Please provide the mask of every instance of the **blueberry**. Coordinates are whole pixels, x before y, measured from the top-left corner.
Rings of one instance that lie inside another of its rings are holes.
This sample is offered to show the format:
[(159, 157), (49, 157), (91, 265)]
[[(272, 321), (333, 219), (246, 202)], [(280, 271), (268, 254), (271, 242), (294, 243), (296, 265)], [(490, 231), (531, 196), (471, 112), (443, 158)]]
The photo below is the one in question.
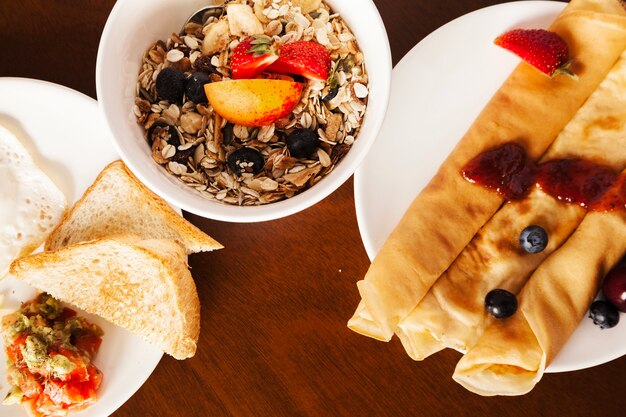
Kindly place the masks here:
[(204, 89), (204, 85), (211, 82), (209, 75), (203, 72), (195, 72), (187, 78), (185, 88), (185, 93), (188, 99), (192, 101), (197, 104), (200, 103), (207, 103), (207, 98)]
[(525, 228), (521, 233), (519, 237), (519, 243), (521, 248), (528, 253), (537, 253), (543, 251), (547, 245), (548, 241), (548, 236), (546, 232), (542, 227), (536, 225), (532, 225)]
[(227, 157), (227, 164), (232, 171), (238, 175), (245, 173), (257, 174), (262, 171), (265, 163), (263, 155), (257, 150), (253, 148), (244, 147), (233, 152)]
[(319, 142), (319, 136), (316, 132), (306, 129), (298, 129), (286, 137), (286, 144), (292, 156), (298, 158), (306, 158), (311, 156), (317, 149)]
[(515, 295), (508, 291), (503, 289), (494, 289), (487, 294), (485, 298), (485, 307), (488, 313), (492, 314), (496, 318), (506, 318), (511, 316), (517, 311), (518, 303)]
[(183, 95), (185, 91), (185, 77), (183, 72), (173, 67), (168, 67), (160, 71), (156, 80), (156, 89), (158, 97), (163, 100), (166, 100), (172, 103), (178, 103), (182, 102)]
[(616, 307), (610, 303), (606, 301), (602, 300), (597, 300), (592, 303), (589, 310), (589, 316), (593, 321), (593, 323), (599, 326), (603, 329), (611, 328), (618, 324), (619, 320), (619, 313)]

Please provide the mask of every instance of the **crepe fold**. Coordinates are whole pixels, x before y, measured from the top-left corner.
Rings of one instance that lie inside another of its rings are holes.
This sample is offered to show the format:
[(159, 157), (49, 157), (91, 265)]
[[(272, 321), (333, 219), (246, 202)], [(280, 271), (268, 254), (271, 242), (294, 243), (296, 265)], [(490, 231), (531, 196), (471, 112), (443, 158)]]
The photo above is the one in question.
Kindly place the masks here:
[(575, 60), (572, 69), (580, 79), (574, 80), (567, 76), (547, 77), (526, 63), (521, 63), (498, 90), (428, 184), (414, 200), (380, 250), (363, 280), (356, 283), (362, 300), (348, 326), (354, 331), (381, 340), (390, 340), (399, 322), (409, 314), (437, 279), (451, 264), (476, 233), (496, 211), (503, 201), (499, 195), (467, 182), (460, 173), (463, 166), (477, 154), (513, 139), (525, 146), (531, 158), (538, 159), (606, 75), (626, 46), (626, 15), (618, 0), (573, 0), (549, 27), (566, 41)]
[[(536, 267), (565, 241), (578, 225), (587, 212), (579, 206), (563, 203), (535, 188), (525, 200), (508, 202), (486, 224), (438, 280), (414, 309), (398, 326), (396, 332), (410, 357), (420, 360), (446, 347), (464, 352), (475, 343), (492, 320), (483, 307), (486, 293), (496, 288), (502, 288), (516, 294)], [(625, 51), (606, 77), (555, 140), (541, 161), (563, 158), (582, 158), (596, 162), (620, 171), (626, 167), (626, 95), (623, 90), (626, 85), (626, 53)], [(549, 235), (548, 245), (541, 253), (529, 254), (519, 248), (518, 239), (521, 231), (529, 225), (540, 225)]]
[(520, 395), (529, 392), (541, 378), (547, 365), (551, 362), (577, 327), (597, 292), (601, 279), (619, 260), (626, 250), (626, 214), (623, 210), (609, 213), (596, 212), (589, 213), (565, 244), (541, 264), (525, 285), (519, 296), (519, 309), (512, 317), (496, 321), (488, 327), (480, 339), (457, 364), (453, 378), (467, 389), (481, 395)]

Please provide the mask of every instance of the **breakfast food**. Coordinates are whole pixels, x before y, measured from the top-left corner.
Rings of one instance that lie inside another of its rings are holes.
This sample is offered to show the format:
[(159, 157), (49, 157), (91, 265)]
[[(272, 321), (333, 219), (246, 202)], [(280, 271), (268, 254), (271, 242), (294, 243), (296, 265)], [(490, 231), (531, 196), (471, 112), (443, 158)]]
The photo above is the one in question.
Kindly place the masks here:
[(206, 84), (205, 89), (206, 95), (214, 110), (227, 120), (238, 125), (252, 127), (271, 123), (280, 118), (286, 117), (300, 100), (303, 87), (301, 83), (287, 80), (250, 79), (244, 80), (235, 80), (218, 82)]
[(141, 184), (121, 161), (115, 161), (106, 167), (68, 213), (46, 242), (46, 252), (18, 259), (11, 266), (11, 274), (35, 287), (84, 310), (98, 315), (141, 336), (177, 359), (184, 359), (194, 355), (199, 334), (199, 301), (194, 282), (188, 269), (186, 260), (187, 254), (222, 248), (220, 244), (186, 221), (161, 199)]
[[(477, 155), (513, 140), (523, 147), (532, 161), (537, 160), (605, 77), (626, 46), (626, 14), (618, 2), (573, 0), (549, 28), (567, 42), (572, 57), (578, 64), (571, 69), (578, 75), (578, 80), (563, 76), (550, 78), (524, 62), (519, 65), (494, 96), (440, 168), (437, 174), (413, 202), (377, 255), (364, 279), (357, 284), (362, 300), (349, 324), (350, 328), (360, 333), (382, 340), (390, 340), (398, 325), (416, 306), (434, 283), (469, 243), (479, 229), (493, 216), (504, 200), (500, 195), (469, 182), (461, 174), (462, 168)], [(605, 46), (597, 49), (598, 42)]]
[(136, 234), (146, 239), (171, 239), (181, 244), (189, 254), (223, 248), (220, 244), (184, 219), (159, 197), (142, 184), (130, 171), (122, 161), (115, 161), (107, 166), (70, 210), (59, 225), (52, 231), (45, 243), (45, 250), (55, 250), (73, 244), (122, 233)]
[(177, 359), (185, 359), (195, 354), (200, 328), (200, 307), (195, 285), (187, 266), (185, 249), (176, 242), (166, 239), (142, 239), (135, 235), (119, 235), (88, 242), (76, 244), (52, 251), (44, 252), (18, 259), (11, 266), (10, 272), (14, 277), (50, 294), (56, 298), (72, 304), (90, 313), (96, 314), (117, 325), (135, 333)]
[(619, 312), (615, 306), (610, 302), (603, 300), (595, 300), (591, 305), (589, 309), (589, 316), (593, 321), (593, 323), (597, 325), (602, 329), (611, 328), (615, 326), (619, 323)]
[[(519, 312), (509, 318), (492, 323), (478, 341), (458, 363), (453, 376), (455, 380), (471, 391), (483, 395), (519, 395), (530, 391), (541, 378), (547, 366), (576, 329), (596, 294), (602, 278), (614, 264), (618, 262), (626, 250), (626, 210), (622, 209), (610, 212), (592, 212), (587, 215), (573, 234), (562, 247), (540, 265), (525, 285), (519, 296)], [(610, 239), (598, 239), (597, 236), (610, 236)]]
[(0, 279), (5, 276), (10, 264), (15, 258), (29, 254), (43, 243), (47, 236), (60, 220), (66, 209), (67, 204), (65, 196), (40, 168), (36, 164), (18, 139), (12, 132), (0, 125), (0, 275)]
[[(527, 191), (528, 195), (522, 199), (511, 201), (501, 208), (478, 233), (406, 318), (401, 321), (396, 331), (409, 355), (414, 359), (420, 360), (445, 347), (453, 348), (464, 352), (476, 342), (486, 326), (493, 321), (485, 310), (486, 294), (495, 289), (503, 289), (517, 294), (535, 268), (567, 239), (586, 214), (585, 206), (594, 206), (594, 202), (587, 201), (581, 189), (569, 190), (552, 176), (548, 184)], [(567, 185), (573, 188), (581, 184), (597, 198), (607, 189), (602, 184), (609, 184), (626, 165), (626, 115), (623, 110), (626, 104), (622, 86), (626, 84), (626, 52), (555, 140), (537, 167), (526, 165), (536, 175), (556, 167), (567, 177)], [(573, 173), (567, 171), (565, 164), (576, 167)], [(555, 188), (560, 194), (553, 197)], [(606, 120), (614, 121), (608, 126)]]
[(122, 161), (115, 161), (107, 166), (70, 210), (48, 239), (45, 246), (47, 252), (15, 261), (10, 268), (12, 274), (38, 288), (140, 335), (177, 359), (184, 359), (194, 355), (199, 332), (199, 300), (186, 260), (187, 254), (218, 249), (222, 246), (176, 213), (170, 206), (139, 182)]
[[(195, 353), (199, 330), (199, 300), (187, 263), (187, 254), (222, 248), (220, 244), (192, 225), (136, 179), (121, 161), (110, 163), (65, 217), (66, 198), (37, 167), (24, 148), (10, 132), (0, 127), (0, 218), (0, 255), (2, 274), (11, 275), (4, 283), (13, 298), (20, 298), (27, 284), (14, 282), (20, 278), (43, 292), (36, 300), (24, 304), (17, 313), (0, 311), (4, 317), (2, 329), (8, 359), (6, 376), (11, 390), (4, 403), (22, 403), (31, 416), (66, 416), (68, 412), (81, 410), (96, 401), (96, 394), (103, 376), (92, 362), (101, 341), (102, 331), (69, 309), (61, 307), (57, 299), (94, 312), (114, 323), (137, 333), (178, 359), (188, 358)], [(47, 237), (46, 252), (28, 257)], [(106, 353), (125, 345), (128, 339), (122, 338), (122, 345), (105, 345)], [(134, 233), (128, 236), (118, 236), (119, 232)], [(105, 396), (110, 392), (104, 384)], [(7, 388), (6, 380), (0, 384)]]
[[(179, 34), (174, 33), (165, 41), (157, 41), (145, 52), (138, 77), (134, 113), (143, 129), (154, 160), (168, 172), (208, 199), (240, 206), (262, 205), (290, 198), (313, 186), (331, 172), (347, 153), (358, 136), (367, 105), (369, 84), (363, 56), (352, 33), (340, 15), (320, 0), (235, 0), (227, 3), (221, 16), (211, 16), (204, 24), (188, 23)], [(305, 141), (302, 152), (294, 151), (290, 143)]]
[(510, 317), (517, 311), (518, 305), (517, 299), (514, 294), (506, 290), (499, 288), (497, 288), (488, 292), (484, 299), (484, 310), (496, 318), (500, 319)]
[(602, 291), (607, 300), (617, 308), (620, 312), (626, 312), (626, 265), (622, 264), (610, 271), (608, 275), (604, 279), (602, 285)]
[(29, 415), (37, 417), (52, 416), (65, 416), (68, 412), (82, 410), (96, 402), (96, 393), (102, 381), (102, 373), (92, 362), (101, 344), (103, 332), (98, 326), (77, 315), (75, 311), (62, 306), (60, 302), (42, 292), (34, 300), (24, 303), (17, 312), (2, 317), (2, 333), (4, 346), (8, 361), (7, 377), (11, 387), (3, 402), (6, 405), (20, 403), (25, 407)]
[(572, 76), (576, 76), (569, 69), (571, 62), (569, 55), (569, 49), (567, 44), (558, 34), (542, 29), (516, 29), (506, 32), (495, 39), (494, 43), (514, 53), (540, 71), (549, 76), (553, 76), (562, 73)]

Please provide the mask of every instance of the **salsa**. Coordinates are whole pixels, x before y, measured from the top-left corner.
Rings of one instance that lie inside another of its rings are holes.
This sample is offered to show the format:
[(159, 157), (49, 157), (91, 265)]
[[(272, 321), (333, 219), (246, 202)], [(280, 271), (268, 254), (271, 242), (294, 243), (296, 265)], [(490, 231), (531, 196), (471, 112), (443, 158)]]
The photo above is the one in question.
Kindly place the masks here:
[(68, 412), (81, 410), (96, 402), (96, 392), (102, 382), (102, 373), (92, 362), (101, 344), (103, 332), (100, 327), (77, 315), (75, 311), (62, 306), (60, 302), (45, 293), (41, 293), (33, 300), (22, 304), (19, 310), (2, 318), (2, 332), (7, 361), (7, 378), (11, 387), (2, 404), (21, 403), (30, 415), (37, 417), (50, 416), (66, 416)]

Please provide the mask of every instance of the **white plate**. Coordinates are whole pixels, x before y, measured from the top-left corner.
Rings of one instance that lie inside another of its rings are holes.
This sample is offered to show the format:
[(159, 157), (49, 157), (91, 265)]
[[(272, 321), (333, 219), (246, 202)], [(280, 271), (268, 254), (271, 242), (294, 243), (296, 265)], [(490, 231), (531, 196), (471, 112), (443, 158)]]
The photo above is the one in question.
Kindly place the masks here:
[[(71, 89), (42, 81), (16, 78), (0, 78), (0, 123), (16, 134), (29, 151), (35, 161), (62, 190), (71, 204), (79, 198), (101, 170), (110, 162), (119, 158), (114, 149), (106, 126), (101, 118), (96, 101)], [(104, 329), (103, 342), (94, 363), (104, 373), (103, 381), (98, 393), (98, 402), (83, 412), (70, 414), (77, 416), (104, 417), (110, 415), (139, 389), (153, 371), (162, 356), (162, 352), (134, 335), (95, 316), (78, 311)], [(10, 278), (0, 281), (0, 292), (5, 298), (3, 307), (15, 309), (20, 303), (34, 297), (36, 291), (27, 285)], [(0, 417), (25, 417), (26, 413), (20, 405), (0, 406)], [(7, 389), (5, 355), (1, 348), (0, 359), (0, 394), (3, 399)]]
[[(387, 115), (379, 137), (363, 163), (355, 174), (355, 200), (358, 223), (368, 256), (372, 259), (413, 199), (432, 177), (440, 165), (498, 88), (519, 62), (518, 58), (493, 45), (493, 39), (505, 31), (516, 27), (533, 28), (546, 28), (564, 7), (565, 3), (545, 1), (521, 1), (488, 7), (463, 16), (443, 26), (424, 39), (405, 56), (393, 71), (391, 97)], [(561, 372), (581, 369), (601, 364), (626, 354), (626, 316), (622, 315), (623, 322), (613, 329), (602, 331), (586, 318), (550, 366), (547, 372)]]

